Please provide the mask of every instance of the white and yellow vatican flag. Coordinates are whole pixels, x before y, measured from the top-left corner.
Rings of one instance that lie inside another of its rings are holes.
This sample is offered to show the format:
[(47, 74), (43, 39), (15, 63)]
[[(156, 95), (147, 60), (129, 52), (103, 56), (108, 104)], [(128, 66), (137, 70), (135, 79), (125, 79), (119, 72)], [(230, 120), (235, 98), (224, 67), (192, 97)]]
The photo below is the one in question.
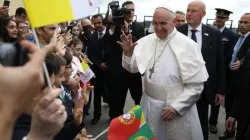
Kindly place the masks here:
[(97, 9), (102, 0), (23, 0), (32, 27), (35, 28), (39, 27), (53, 24), (72, 20), (80, 19), (88, 16)]

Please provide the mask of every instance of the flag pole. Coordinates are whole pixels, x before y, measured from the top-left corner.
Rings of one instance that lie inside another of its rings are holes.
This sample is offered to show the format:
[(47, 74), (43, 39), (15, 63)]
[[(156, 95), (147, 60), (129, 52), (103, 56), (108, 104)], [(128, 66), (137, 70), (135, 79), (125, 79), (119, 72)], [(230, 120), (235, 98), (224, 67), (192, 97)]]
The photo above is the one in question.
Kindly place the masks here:
[[(49, 89), (52, 90), (52, 86), (48, 72), (48, 71), (47, 67), (44, 60), (43, 64), (43, 68), (45, 75), (45, 79), (47, 82)], [(39, 47), (40, 49), (40, 44), (38, 39), (37, 34), (34, 27), (33, 29), (32, 27), (32, 31), (34, 36), (35, 42), (38, 48)], [(30, 22), (29, 14), (28, 12), (28, 19)], [(26, 8), (26, 6), (24, 2), (23, 4), (25, 5), (24, 8)]]
[[(46, 80), (48, 85), (50, 89), (51, 90), (52, 90), (52, 86), (48, 72), (47, 66), (46, 65), (44, 61), (43, 63), (43, 70), (44, 68), (45, 77), (46, 79), (44, 80)], [(34, 34), (35, 42), (38, 48), (39, 47), (40, 49), (40, 44), (38, 39), (37, 34), (34, 28), (32, 28), (33, 34)]]
[(102, 136), (109, 131), (109, 127), (107, 128), (97, 136), (92, 140), (96, 140)]

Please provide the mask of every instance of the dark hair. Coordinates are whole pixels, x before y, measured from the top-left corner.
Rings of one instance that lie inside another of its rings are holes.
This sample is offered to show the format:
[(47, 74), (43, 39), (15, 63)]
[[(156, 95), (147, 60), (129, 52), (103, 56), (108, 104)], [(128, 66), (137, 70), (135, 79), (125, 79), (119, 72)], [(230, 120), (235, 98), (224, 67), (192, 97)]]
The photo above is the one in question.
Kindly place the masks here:
[[(57, 64), (54, 60), (48, 59), (51, 57), (49, 57), (45, 59), (45, 64), (46, 64), (49, 76), (51, 76), (51, 75), (59, 72), (60, 68), (58, 62)], [(53, 58), (52, 56), (51, 58)]]
[[(63, 60), (58, 57), (59, 56), (53, 53), (51, 53), (47, 55), (45, 59), (45, 64), (46, 64), (49, 76), (52, 76), (52, 74), (56, 74), (55, 75), (59, 73), (61, 64), (62, 62), (63, 64)], [(45, 83), (43, 88), (47, 87), (48, 85), (47, 80), (45, 80)], [(44, 76), (46, 79), (45, 75)]]
[(48, 71), (48, 72), (51, 77), (51, 74), (54, 74), (52, 73), (57, 74), (60, 70), (60, 65), (56, 58), (57, 55), (53, 53), (51, 53), (47, 55), (45, 61)]
[(66, 65), (70, 65), (72, 61), (73, 57), (72, 53), (71, 52), (70, 48), (66, 47), (66, 51), (64, 57), (63, 57), (66, 61)]
[(99, 17), (100, 17), (102, 21), (103, 19), (103, 15), (101, 14), (96, 14), (92, 16), (92, 20)]
[(65, 66), (66, 65), (66, 61), (63, 57), (56, 54), (55, 55), (55, 59), (59, 64), (61, 66)]
[(178, 10), (174, 13), (176, 14), (180, 14), (184, 15), (186, 14), (182, 11)]
[(124, 7), (129, 4), (133, 4), (133, 5), (135, 4), (131, 1), (125, 1), (122, 5), (122, 7)]
[(70, 46), (74, 45), (74, 47), (79, 44), (83, 44), (84, 46), (84, 43), (79, 39), (75, 39), (77, 38), (74, 39), (70, 42), (68, 46), (70, 47)]
[(7, 24), (8, 25), (10, 21), (14, 21), (14, 22), (16, 21), (10, 18), (0, 18), (0, 40), (1, 38), (3, 42), (11, 42), (9, 43), (14, 42), (18, 39), (16, 38), (10, 38), (8, 34), (7, 28)]
[(16, 11), (15, 16), (23, 14), (27, 15), (26, 12), (25, 8), (21, 7), (17, 8)]

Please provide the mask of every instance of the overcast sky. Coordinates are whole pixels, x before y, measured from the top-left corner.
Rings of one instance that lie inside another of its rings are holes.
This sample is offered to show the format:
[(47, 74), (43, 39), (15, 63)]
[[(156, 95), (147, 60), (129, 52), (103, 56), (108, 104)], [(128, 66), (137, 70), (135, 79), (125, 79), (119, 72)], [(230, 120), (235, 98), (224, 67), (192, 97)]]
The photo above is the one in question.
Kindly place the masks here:
[[(250, 1), (248, 0), (204, 0), (205, 3), (207, 7), (207, 14), (203, 20), (203, 23), (206, 23), (206, 19), (214, 19), (215, 15), (215, 8), (223, 8), (232, 11), (233, 13), (230, 17), (234, 22), (234, 26), (236, 25), (242, 14), (246, 12), (250, 12)], [(152, 16), (155, 8), (161, 4), (166, 5), (174, 10), (179, 10), (186, 11), (188, 3), (192, 1), (193, 0), (132, 0), (135, 4), (135, 9), (136, 9), (135, 13), (138, 17), (137, 20), (139, 21), (143, 21), (144, 17), (144, 16), (149, 15), (147, 16)], [(102, 4), (100, 5), (100, 9), (101, 13), (106, 13), (107, 8), (107, 4), (113, 0), (103, 0)], [(125, 1), (127, 0), (120, 0), (120, 5)]]

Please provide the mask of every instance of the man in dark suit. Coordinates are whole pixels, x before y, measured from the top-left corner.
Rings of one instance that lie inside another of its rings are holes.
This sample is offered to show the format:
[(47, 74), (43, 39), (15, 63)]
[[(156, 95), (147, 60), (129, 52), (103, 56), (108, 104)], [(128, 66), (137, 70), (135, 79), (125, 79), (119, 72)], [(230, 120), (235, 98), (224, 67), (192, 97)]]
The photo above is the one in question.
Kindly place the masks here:
[[(232, 12), (225, 9), (216, 8), (215, 10), (217, 10), (216, 15), (216, 24), (215, 28), (219, 29), (222, 34), (223, 51), (225, 68), (226, 68), (225, 74), (226, 76), (226, 89), (228, 89), (229, 88), (227, 83), (228, 81), (227, 79), (229, 75), (229, 66), (230, 60), (232, 53), (232, 49), (234, 46), (237, 40), (237, 34), (232, 31), (225, 26), (226, 21), (230, 20), (229, 19), (229, 15), (233, 13)], [(209, 121), (209, 129), (211, 133), (215, 134), (218, 132), (217, 128), (218, 118), (220, 107), (220, 105), (212, 105), (211, 107), (211, 111)], [(230, 97), (232, 96), (227, 96), (229, 91), (230, 90), (226, 90), (225, 99), (226, 100), (232, 100), (234, 99)]]
[(116, 117), (122, 115), (128, 89), (130, 90), (131, 97), (132, 97), (136, 105), (140, 104), (142, 93), (142, 84), (141, 77), (140, 73), (132, 74), (125, 70), (122, 66), (122, 55), (123, 51), (121, 47), (117, 43), (117, 41), (120, 41), (120, 36), (122, 32), (126, 34), (132, 34), (133, 41), (136, 41), (145, 35), (143, 27), (139, 24), (135, 22), (132, 22), (134, 15), (135, 7), (132, 1), (127, 1), (122, 4), (122, 7), (132, 10), (130, 14), (124, 14), (124, 18), (126, 22), (122, 25), (111, 25), (107, 27), (107, 31), (105, 35), (105, 42), (108, 43), (109, 49), (107, 65), (109, 69), (108, 70), (108, 84), (109, 103), (110, 107), (109, 114), (111, 120)]
[[(239, 24), (239, 29), (241, 33), (241, 37), (238, 39), (237, 43), (234, 48), (234, 50), (230, 64), (230, 68), (232, 69), (232, 73), (230, 78), (234, 78), (230, 81), (235, 81), (234, 84), (236, 84), (238, 90), (234, 95), (235, 100), (234, 100), (230, 113), (231, 114), (227, 121), (226, 125), (227, 127), (227, 131), (232, 133), (233, 131), (234, 124), (236, 119), (238, 123), (236, 136), (236, 140), (249, 140), (250, 138), (250, 110), (247, 108), (249, 104), (250, 94), (250, 40), (250, 13), (245, 13), (241, 18)], [(229, 135), (228, 137), (225, 138), (229, 138)]]
[(91, 65), (91, 68), (96, 75), (96, 78), (93, 78), (91, 81), (95, 88), (94, 89), (94, 117), (91, 122), (93, 124), (97, 124), (100, 119), (101, 113), (101, 108), (102, 102), (101, 97), (103, 97), (103, 102), (108, 102), (106, 91), (106, 77), (105, 79), (106, 72), (108, 68), (104, 59), (107, 47), (103, 46), (104, 42), (103, 41), (103, 37), (106, 32), (106, 28), (103, 24), (103, 17), (100, 13), (96, 15), (92, 16), (92, 24), (94, 25), (95, 31), (94, 33), (89, 36), (87, 43), (88, 49), (88, 55), (89, 59), (93, 62), (93, 65)]
[(218, 30), (208, 26), (202, 24), (202, 18), (205, 16), (206, 12), (205, 10), (206, 8), (205, 4), (201, 1), (192, 1), (188, 6), (186, 14), (186, 19), (188, 24), (185, 24), (177, 27), (178, 31), (188, 36), (197, 42), (197, 47), (200, 48), (204, 59), (206, 63), (206, 67), (209, 75), (208, 81), (204, 83), (204, 89), (201, 95), (201, 97), (196, 104), (203, 132), (204, 140), (208, 140), (208, 108), (209, 104), (221, 104), (223, 101), (225, 90), (225, 74), (224, 65), (223, 52), (221, 34)]

